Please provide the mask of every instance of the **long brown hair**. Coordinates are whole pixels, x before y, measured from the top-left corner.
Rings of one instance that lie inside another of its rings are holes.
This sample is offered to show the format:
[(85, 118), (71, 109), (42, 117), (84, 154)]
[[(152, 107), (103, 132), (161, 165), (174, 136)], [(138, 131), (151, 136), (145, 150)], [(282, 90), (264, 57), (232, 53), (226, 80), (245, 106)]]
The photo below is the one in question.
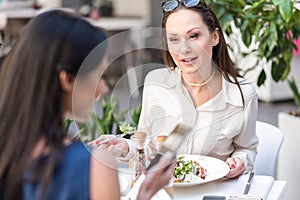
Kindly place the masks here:
[(164, 12), (162, 22), (162, 39), (163, 59), (166, 66), (173, 70), (177, 67), (170, 54), (168, 50), (167, 38), (166, 33), (166, 23), (169, 16), (173, 13), (181, 9), (185, 9), (194, 11), (200, 15), (211, 33), (217, 29), (219, 34), (219, 41), (218, 45), (213, 48), (212, 58), (217, 67), (218, 70), (224, 78), (228, 81), (237, 85), (240, 91), (243, 103), (244, 105), (244, 97), (240, 85), (239, 80), (238, 82), (237, 77), (242, 77), (236, 70), (233, 65), (233, 63), (229, 55), (226, 42), (223, 33), (221, 26), (214, 12), (208, 7), (204, 1), (200, 1), (198, 5), (191, 7), (185, 7), (181, 2), (176, 9), (168, 12)]
[[(62, 101), (62, 91), (58, 76), (60, 71), (64, 70), (72, 75), (76, 75), (82, 63), (91, 50), (106, 39), (105, 33), (99, 29), (94, 27), (82, 19), (72, 14), (57, 10), (44, 13), (36, 17), (30, 21), (3, 63), (0, 73), (0, 149), (0, 199), (22, 199), (22, 184), (25, 171), (28, 169), (28, 159), (30, 159), (30, 154), (41, 139), (45, 140), (45, 146), (49, 147), (50, 151), (46, 158), (43, 162), (38, 164), (36, 173), (45, 187), (47, 186), (51, 179), (54, 170), (61, 157), (65, 135), (63, 124)], [(88, 72), (95, 68), (96, 64), (86, 69)], [(98, 59), (99, 63), (104, 53), (104, 49)]]

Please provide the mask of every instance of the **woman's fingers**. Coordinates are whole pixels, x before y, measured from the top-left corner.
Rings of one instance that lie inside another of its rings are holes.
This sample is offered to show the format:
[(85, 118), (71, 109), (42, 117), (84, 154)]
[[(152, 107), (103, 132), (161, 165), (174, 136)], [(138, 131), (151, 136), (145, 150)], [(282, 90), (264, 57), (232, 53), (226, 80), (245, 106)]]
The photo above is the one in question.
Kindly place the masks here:
[(103, 135), (98, 138), (88, 143), (87, 144), (91, 146), (96, 147), (98, 146), (102, 148), (106, 149), (113, 155), (117, 157), (125, 157), (128, 153), (129, 151), (129, 147), (125, 139), (120, 138), (116, 138), (116, 136), (114, 135)]
[(96, 139), (92, 141), (87, 143), (88, 145), (93, 146), (98, 146), (102, 144), (100, 143), (106, 142), (104, 141), (109, 140), (116, 137), (113, 135), (102, 135)]
[(128, 147), (127, 143), (125, 144), (121, 143), (111, 144), (109, 141), (109, 144), (107, 146), (107, 150), (112, 153), (113, 156), (120, 157), (125, 157), (128, 153)]
[(226, 161), (227, 164), (229, 165), (230, 169), (229, 173), (225, 176), (228, 178), (233, 178), (239, 176), (243, 174), (245, 170), (245, 166), (243, 161), (241, 159), (237, 158), (228, 158)]
[(151, 176), (158, 177), (155, 179), (160, 179), (162, 185), (167, 185), (169, 182), (173, 174), (176, 163), (176, 159), (172, 160), (163, 156), (162, 156), (157, 164), (154, 165), (150, 170), (145, 172), (146, 175)]
[(228, 158), (226, 161), (227, 164), (229, 165), (230, 169), (234, 169), (236, 166), (235, 160), (232, 158)]
[(172, 174), (174, 170), (174, 168), (176, 164), (176, 159), (170, 160), (170, 158), (165, 156), (164, 154), (160, 159), (158, 163), (153, 166), (149, 171), (156, 171), (158, 170), (162, 172), (163, 173), (170, 173)]

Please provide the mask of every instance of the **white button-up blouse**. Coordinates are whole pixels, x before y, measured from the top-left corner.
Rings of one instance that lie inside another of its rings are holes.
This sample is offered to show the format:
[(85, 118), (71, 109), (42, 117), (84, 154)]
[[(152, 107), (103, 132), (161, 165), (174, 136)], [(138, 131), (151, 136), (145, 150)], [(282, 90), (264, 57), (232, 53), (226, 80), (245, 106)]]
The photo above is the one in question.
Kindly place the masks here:
[[(225, 161), (229, 157), (238, 157), (244, 161), (246, 166), (247, 171), (252, 170), (254, 163), (258, 141), (255, 130), (256, 129), (257, 107), (257, 95), (252, 84), (247, 82), (243, 79), (239, 79), (244, 97), (244, 107), (240, 92), (237, 86), (227, 81), (223, 77), (222, 86), (222, 90), (215, 96), (207, 102), (195, 108), (192, 98), (189, 93), (182, 83), (180, 71), (172, 71), (165, 68), (152, 71), (146, 76), (144, 86), (142, 108), (139, 123), (139, 130), (145, 131), (155, 146), (155, 138), (159, 135), (168, 135), (171, 131), (170, 122), (175, 120), (192, 128), (184, 142), (178, 150), (178, 153), (207, 155), (218, 158)], [(132, 153), (132, 147), (129, 141), (130, 151)]]

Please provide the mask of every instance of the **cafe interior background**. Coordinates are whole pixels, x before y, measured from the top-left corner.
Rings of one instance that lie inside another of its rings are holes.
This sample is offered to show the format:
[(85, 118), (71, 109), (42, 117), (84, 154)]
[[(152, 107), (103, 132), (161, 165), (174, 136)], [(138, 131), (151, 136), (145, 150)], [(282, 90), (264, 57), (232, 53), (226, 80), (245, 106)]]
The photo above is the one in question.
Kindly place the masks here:
[[(76, 12), (88, 20), (93, 24), (105, 28), (111, 37), (119, 33), (128, 32), (123, 36), (128, 40), (124, 46), (134, 50), (131, 52), (122, 54), (115, 59), (105, 73), (105, 78), (107, 89), (107, 97), (113, 92), (119, 96), (119, 106), (121, 110), (129, 106), (135, 107), (141, 102), (142, 88), (137, 87), (141, 86), (145, 76), (152, 68), (137, 70), (130, 74), (130, 70), (137, 66), (147, 63), (162, 63), (160, 51), (156, 49), (139, 49), (138, 47), (150, 42), (155, 33), (151, 32), (139, 34), (135, 31), (130, 32), (130, 30), (148, 27), (159, 27), (162, 15), (160, 7), (163, 0), (62, 0), (37, 0), (33, 1), (19, 0), (0, 0), (0, 42), (1, 46), (0, 53), (0, 59), (8, 52), (13, 42), (29, 19), (33, 17), (41, 11), (49, 9), (64, 9), (71, 12)], [(282, 82), (276, 83), (271, 80), (267, 80), (264, 86), (258, 89), (259, 104), (258, 109), (258, 120), (268, 123), (276, 127), (279, 127), (278, 117), (280, 113), (298, 109), (293, 100), (293, 95), (286, 82)], [(290, 174), (280, 177), (278, 170), (276, 178), (287, 181), (288, 189), (286, 199), (293, 200), (296, 196), (300, 196), (300, 192), (295, 189), (297, 183), (294, 179), (300, 179), (300, 172), (286, 168), (279, 169), (285, 171), (290, 171)], [(299, 52), (294, 54), (291, 65), (291, 74), (295, 79), (300, 89), (300, 57)], [(280, 155), (277, 162), (290, 162), (290, 160), (286, 160), (287, 155)], [(117, 52), (120, 47), (118, 44), (111, 44), (112, 52)], [(300, 168), (298, 160), (293, 158), (291, 162)], [(128, 104), (129, 94), (133, 94), (132, 103)], [(297, 145), (300, 141), (299, 136), (292, 140)], [(253, 80), (257, 79), (257, 74), (246, 78)], [(290, 141), (284, 138), (283, 143)], [(133, 88), (139, 89), (132, 92)], [(282, 129), (285, 138), (286, 134)], [(126, 98), (126, 102), (121, 100)]]

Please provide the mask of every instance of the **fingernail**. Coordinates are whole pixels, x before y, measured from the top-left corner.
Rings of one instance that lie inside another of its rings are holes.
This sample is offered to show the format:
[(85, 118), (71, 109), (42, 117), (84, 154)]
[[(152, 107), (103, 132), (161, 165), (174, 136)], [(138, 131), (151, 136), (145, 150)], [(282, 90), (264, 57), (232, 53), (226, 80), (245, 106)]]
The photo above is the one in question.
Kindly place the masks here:
[(97, 141), (96, 139), (95, 144), (98, 145), (99, 143), (98, 139)]
[(235, 166), (236, 165), (232, 164), (230, 166), (231, 169), (235, 168)]

